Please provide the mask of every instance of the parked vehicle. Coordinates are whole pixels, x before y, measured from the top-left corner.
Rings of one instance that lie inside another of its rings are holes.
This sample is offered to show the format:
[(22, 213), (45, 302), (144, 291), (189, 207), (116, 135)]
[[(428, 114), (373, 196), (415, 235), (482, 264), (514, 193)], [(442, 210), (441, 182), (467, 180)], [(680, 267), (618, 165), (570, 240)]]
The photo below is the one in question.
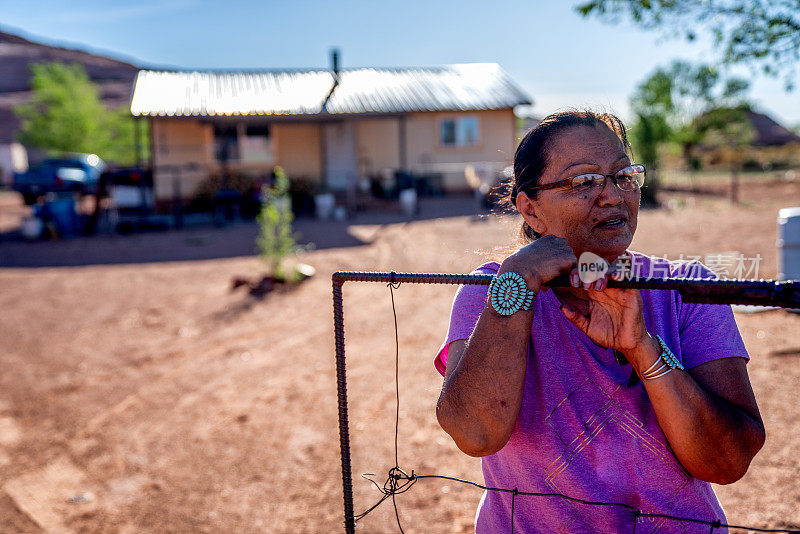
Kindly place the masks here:
[(149, 217), (153, 215), (154, 197), (152, 173), (144, 169), (132, 168), (124, 168), (107, 173), (100, 179), (104, 182), (102, 187), (109, 198), (108, 209), (109, 221), (118, 232), (128, 232), (146, 227)]
[(96, 190), (100, 176), (106, 168), (106, 164), (96, 154), (70, 154), (65, 157), (47, 159), (37, 166), (24, 173), (14, 173), (13, 189), (21, 193), (27, 205), (36, 203), (38, 198), (48, 193), (64, 193), (75, 192), (83, 194), (93, 194)]

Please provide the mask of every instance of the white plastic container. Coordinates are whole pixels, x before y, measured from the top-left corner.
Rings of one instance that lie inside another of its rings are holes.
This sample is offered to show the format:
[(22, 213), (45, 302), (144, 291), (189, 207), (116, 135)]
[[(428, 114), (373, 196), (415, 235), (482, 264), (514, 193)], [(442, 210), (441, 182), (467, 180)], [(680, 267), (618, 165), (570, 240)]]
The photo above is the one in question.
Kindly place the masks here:
[(778, 278), (782, 280), (800, 280), (800, 207), (779, 209), (777, 222), (778, 230), (778, 238), (776, 243), (778, 251)]
[(399, 203), (403, 212), (410, 216), (416, 214), (418, 210), (418, 200), (416, 190), (409, 188), (410, 189), (405, 189), (399, 192)]
[(317, 219), (328, 220), (332, 218), (334, 214), (335, 198), (333, 194), (327, 193), (315, 195), (315, 214)]
[(22, 222), (20, 229), (22, 236), (29, 240), (35, 240), (41, 238), (44, 230), (44, 223), (39, 217), (27, 217)]

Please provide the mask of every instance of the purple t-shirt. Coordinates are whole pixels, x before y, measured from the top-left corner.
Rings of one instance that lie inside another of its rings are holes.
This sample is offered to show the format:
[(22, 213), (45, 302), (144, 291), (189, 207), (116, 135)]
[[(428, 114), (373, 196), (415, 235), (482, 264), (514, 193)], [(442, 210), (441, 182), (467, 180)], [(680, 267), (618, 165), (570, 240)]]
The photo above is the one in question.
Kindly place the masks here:
[[(692, 477), (677, 460), (664, 436), (641, 381), (628, 387), (632, 366), (617, 364), (612, 351), (596, 345), (560, 312), (560, 303), (552, 291), (540, 291), (534, 303), (534, 314), (521, 409), (513, 433), (503, 449), (481, 459), (486, 485), (530, 492), (559, 493), (585, 500), (624, 503), (646, 512), (725, 522), (724, 512), (710, 484)], [(660, 336), (687, 369), (721, 357), (748, 357), (730, 306), (684, 303), (677, 291), (641, 290), (644, 316), (649, 333)], [(514, 516), (515, 532), (569, 533), (632, 532), (634, 514), (620, 507), (587, 506), (552, 497), (516, 496)], [(486, 303), (488, 286), (468, 285), (460, 287), (453, 302), (449, 332), (435, 360), (436, 369), (444, 375), (448, 345), (455, 340), (469, 338)], [(674, 262), (630, 252), (637, 276), (713, 278), (714, 274), (698, 262)], [(509, 531), (511, 523), (511, 493), (485, 491), (476, 516), (476, 533)], [(709, 526), (656, 518), (638, 518), (636, 533), (665, 532), (709, 532)], [(472, 273), (495, 274), (500, 265), (491, 261)]]

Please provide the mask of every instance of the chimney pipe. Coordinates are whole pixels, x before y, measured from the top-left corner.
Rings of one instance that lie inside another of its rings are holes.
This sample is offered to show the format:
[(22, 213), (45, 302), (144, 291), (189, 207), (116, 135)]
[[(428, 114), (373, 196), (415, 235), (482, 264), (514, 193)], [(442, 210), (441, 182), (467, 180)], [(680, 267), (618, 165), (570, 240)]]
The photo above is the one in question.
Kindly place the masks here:
[(331, 68), (335, 76), (338, 80), (340, 70), (339, 63), (340, 52), (338, 48), (332, 48), (330, 54), (331, 64)]

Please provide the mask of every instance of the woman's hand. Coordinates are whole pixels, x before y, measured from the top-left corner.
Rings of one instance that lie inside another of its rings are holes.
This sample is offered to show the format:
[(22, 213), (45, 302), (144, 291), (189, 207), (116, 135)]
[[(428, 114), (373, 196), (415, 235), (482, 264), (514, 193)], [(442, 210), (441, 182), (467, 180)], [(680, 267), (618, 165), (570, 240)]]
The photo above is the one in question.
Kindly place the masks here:
[(567, 273), (577, 265), (577, 259), (566, 239), (550, 235), (546, 235), (524, 246), (504, 260), (497, 275), (510, 271), (518, 272), (525, 280), (531, 290), (538, 293), (542, 286), (559, 275)]
[[(720, 484), (728, 484), (742, 478), (755, 455), (763, 445), (765, 437), (764, 428), (742, 358), (721, 358), (705, 363), (683, 372), (672, 372), (658, 379), (642, 381), (661, 427), (678, 460), (695, 478)], [(638, 289), (607, 288), (608, 279), (615, 276), (607, 276), (591, 284), (582, 284), (588, 294), (588, 314), (568, 304), (561, 305), (564, 315), (599, 345), (616, 349), (623, 353), (639, 374), (660, 358), (661, 345), (646, 331), (642, 309), (642, 299)], [(570, 276), (573, 287), (581, 285), (575, 270)]]
[[(588, 315), (569, 304), (563, 304), (561, 309), (565, 316), (592, 339), (596, 344), (617, 350), (628, 356), (638, 351), (636, 349), (651, 341), (644, 322), (642, 299), (638, 289), (607, 288), (607, 281), (612, 275), (606, 276), (590, 284), (582, 284), (587, 289), (588, 301)], [(573, 286), (580, 285), (576, 269), (569, 275)], [(638, 362), (631, 362), (639, 369)], [(648, 364), (653, 362), (641, 362)]]

